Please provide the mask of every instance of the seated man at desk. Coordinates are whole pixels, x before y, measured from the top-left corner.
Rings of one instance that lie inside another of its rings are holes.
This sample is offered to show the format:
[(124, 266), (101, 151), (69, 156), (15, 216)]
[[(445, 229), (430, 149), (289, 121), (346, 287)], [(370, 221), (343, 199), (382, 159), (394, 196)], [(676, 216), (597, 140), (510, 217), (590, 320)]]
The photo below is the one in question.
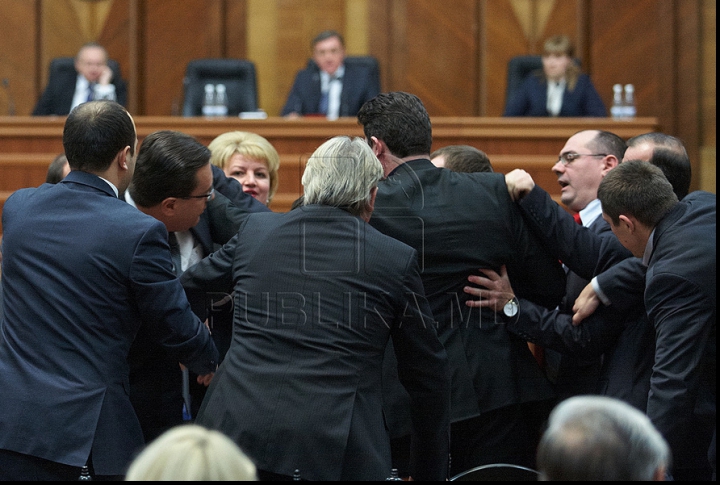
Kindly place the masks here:
[(380, 90), (378, 77), (365, 65), (346, 64), (344, 41), (341, 35), (332, 29), (317, 35), (312, 41), (314, 63), (309, 63), (308, 67), (298, 72), (286, 103), (281, 112), (282, 116), (293, 118), (308, 115), (325, 116), (330, 119), (341, 117), (355, 116), (364, 103), (379, 94)]
[(74, 63), (75, 71), (57, 71), (55, 76), (51, 73), (45, 90), (38, 101), (32, 113), (33, 116), (42, 115), (54, 115), (65, 116), (76, 106), (86, 101), (106, 99), (116, 101), (125, 107), (127, 103), (127, 94), (126, 83), (120, 76), (120, 72), (114, 72), (108, 64), (108, 58), (107, 51), (99, 43), (91, 42), (83, 45), (77, 53)]

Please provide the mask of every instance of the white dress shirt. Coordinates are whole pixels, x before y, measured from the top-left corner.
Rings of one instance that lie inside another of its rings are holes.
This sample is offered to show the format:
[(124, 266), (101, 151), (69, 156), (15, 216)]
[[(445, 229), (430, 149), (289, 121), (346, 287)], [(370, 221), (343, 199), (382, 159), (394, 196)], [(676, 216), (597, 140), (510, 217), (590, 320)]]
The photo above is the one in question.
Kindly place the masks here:
[(321, 92), (328, 92), (328, 105), (327, 118), (333, 120), (339, 117), (340, 104), (344, 71), (344, 65), (341, 65), (332, 77), (325, 71), (321, 71)]
[(562, 106), (563, 95), (566, 87), (566, 81), (564, 78), (560, 81), (548, 81), (547, 96), (547, 104), (546, 106), (547, 110), (551, 116), (558, 116)]
[[(71, 110), (77, 106), (87, 101), (90, 84), (88, 80), (83, 75), (78, 75), (73, 100), (71, 107)], [(103, 99), (116, 100), (115, 85), (111, 83), (104, 85), (95, 83), (93, 86), (93, 99), (98, 100)]]

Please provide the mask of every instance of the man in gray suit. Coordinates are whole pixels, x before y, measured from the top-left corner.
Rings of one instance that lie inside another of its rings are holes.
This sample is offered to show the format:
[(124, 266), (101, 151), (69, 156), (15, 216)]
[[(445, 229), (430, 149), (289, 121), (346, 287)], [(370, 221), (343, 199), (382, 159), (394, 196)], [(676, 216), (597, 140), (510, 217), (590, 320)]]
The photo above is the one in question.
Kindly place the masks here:
[(259, 213), (248, 216), (235, 237), (224, 247), (185, 272), (181, 278), (186, 288), (225, 292), (234, 285), (236, 309), (232, 344), (201, 406), (196, 423), (227, 433), (255, 461), (261, 480), (292, 476), (295, 470), (306, 480), (384, 480), (391, 472), (390, 442), (383, 413), (382, 374), (383, 355), (391, 337), (394, 345), (400, 379), (411, 398), (408, 410), (412, 417), (414, 454), (410, 473), (417, 480), (445, 480), (448, 476), (449, 426), (449, 380), (446, 353), (438, 339), (421, 282), (416, 251), (368, 226), (383, 169), (364, 140), (338, 137), (325, 142), (309, 159), (302, 179), (305, 205), (287, 213)]

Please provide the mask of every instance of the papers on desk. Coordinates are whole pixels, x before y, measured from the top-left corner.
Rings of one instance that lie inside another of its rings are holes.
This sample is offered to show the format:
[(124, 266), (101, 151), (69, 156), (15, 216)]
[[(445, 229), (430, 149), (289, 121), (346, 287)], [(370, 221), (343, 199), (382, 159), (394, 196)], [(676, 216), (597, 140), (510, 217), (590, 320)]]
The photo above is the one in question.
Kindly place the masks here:
[(240, 112), (239, 115), (238, 115), (240, 119), (248, 119), (252, 120), (265, 119), (268, 117), (266, 112), (262, 110), (258, 110), (256, 111)]

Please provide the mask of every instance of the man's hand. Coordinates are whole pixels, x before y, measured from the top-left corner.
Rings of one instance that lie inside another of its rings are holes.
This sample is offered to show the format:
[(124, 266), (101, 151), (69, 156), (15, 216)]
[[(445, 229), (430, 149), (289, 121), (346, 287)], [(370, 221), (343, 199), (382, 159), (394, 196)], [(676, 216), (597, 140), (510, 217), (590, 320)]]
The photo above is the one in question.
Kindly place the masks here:
[(506, 184), (510, 195), (514, 202), (524, 197), (534, 188), (535, 184), (529, 173), (521, 169), (515, 169), (507, 174), (505, 177)]
[(597, 309), (600, 304), (600, 301), (590, 282), (582, 291), (575, 301), (573, 308), (572, 324), (576, 326), (580, 324), (583, 320), (592, 314)]
[(109, 66), (105, 65), (98, 79), (98, 83), (102, 85), (107, 85), (111, 82), (113, 75), (112, 69)]
[(206, 387), (210, 384), (214, 376), (214, 373), (208, 373), (210, 374), (200, 375), (197, 376), (197, 380), (198, 384), (200, 384)]
[(470, 300), (466, 301), (466, 305), (470, 307), (482, 307), (489, 308), (496, 312), (501, 311), (507, 302), (515, 296), (508, 278), (506, 268), (503, 264), (499, 274), (493, 270), (489, 269), (480, 269), (480, 275), (469, 275), (467, 280), (483, 288), (471, 286), (464, 287), (464, 292), (474, 296), (478, 297), (478, 300)]

